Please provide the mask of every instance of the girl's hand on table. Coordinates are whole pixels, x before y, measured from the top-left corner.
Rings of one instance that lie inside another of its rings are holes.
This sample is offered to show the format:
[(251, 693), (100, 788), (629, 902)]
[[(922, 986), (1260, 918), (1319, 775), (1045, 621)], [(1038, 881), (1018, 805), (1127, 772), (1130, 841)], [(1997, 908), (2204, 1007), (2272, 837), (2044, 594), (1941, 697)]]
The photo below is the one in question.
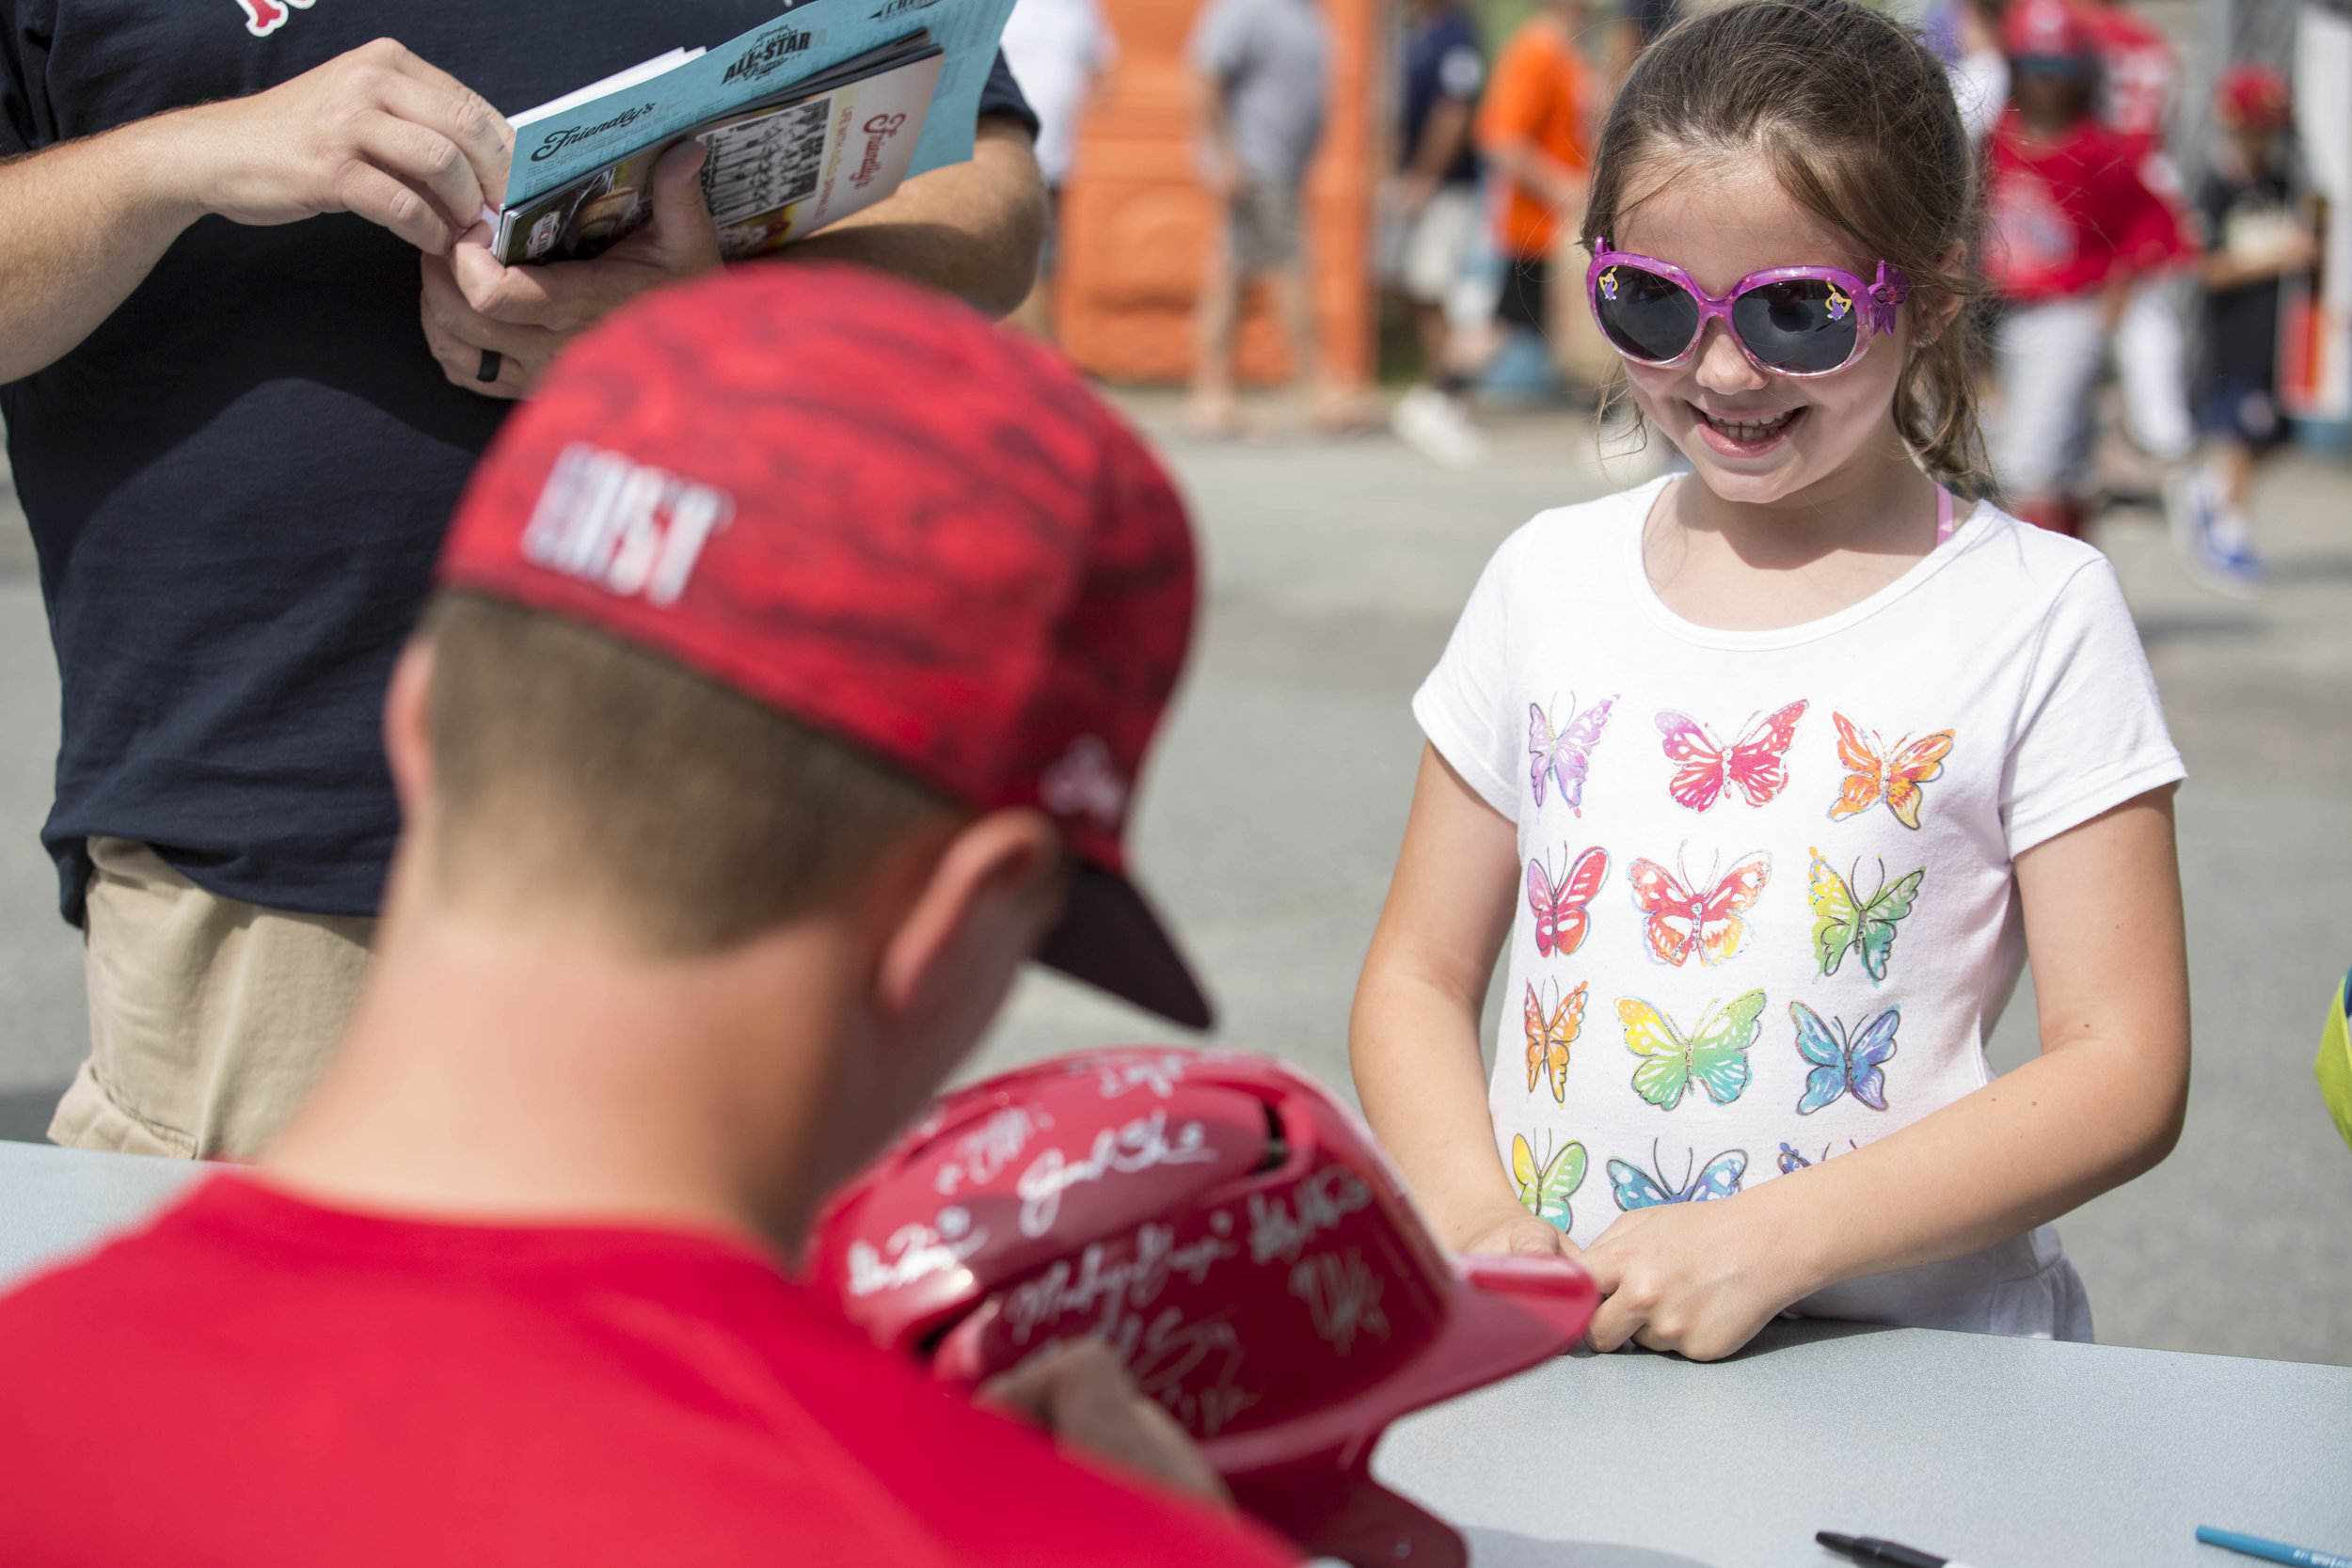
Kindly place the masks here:
[(1508, 1212), (1482, 1218), (1465, 1231), (1455, 1250), (1469, 1254), (1577, 1257), (1578, 1250), (1563, 1232), (1540, 1218), (1516, 1207)]
[(1629, 1341), (1651, 1350), (1676, 1352), (1694, 1360), (1715, 1360), (1734, 1354), (1785, 1307), (1807, 1292), (1803, 1281), (1794, 1278), (1774, 1226), (1760, 1225), (1754, 1212), (1732, 1212), (1735, 1201), (1661, 1205), (1622, 1214), (1581, 1257), (1605, 1298), (1586, 1333), (1587, 1342), (1597, 1352), (1614, 1351)]

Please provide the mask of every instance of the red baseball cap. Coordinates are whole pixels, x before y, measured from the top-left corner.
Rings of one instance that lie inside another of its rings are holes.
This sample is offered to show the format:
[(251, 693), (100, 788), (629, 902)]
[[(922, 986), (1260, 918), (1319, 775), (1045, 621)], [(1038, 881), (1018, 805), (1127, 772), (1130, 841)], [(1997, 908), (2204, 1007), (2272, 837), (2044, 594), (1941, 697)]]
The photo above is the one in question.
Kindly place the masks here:
[(1039, 959), (1179, 1022), (1205, 1028), (1213, 1016), (1203, 991), (1128, 874), (1122, 839), (1145, 752), (1179, 675), (1197, 596), (1192, 535), (1182, 503), (1156, 461), (1065, 362), (947, 296), (851, 266), (753, 263), (656, 293), (618, 312), (566, 349), (495, 439), (461, 500), (437, 565), (441, 587), (488, 593), (628, 640), (894, 764), (976, 810), (1035, 806), (1053, 816), (1076, 864), (1068, 911)]
[(2256, 62), (2239, 61), (2224, 70), (2216, 87), (2215, 118), (2227, 130), (2275, 131), (2283, 129), (2290, 120), (2291, 94), (2287, 79), (2274, 68)]
[(2095, 47), (2080, 12), (2069, 0), (2020, 0), (2007, 8), (2002, 21), (2003, 52), (2010, 58), (2085, 66), (2095, 56)]

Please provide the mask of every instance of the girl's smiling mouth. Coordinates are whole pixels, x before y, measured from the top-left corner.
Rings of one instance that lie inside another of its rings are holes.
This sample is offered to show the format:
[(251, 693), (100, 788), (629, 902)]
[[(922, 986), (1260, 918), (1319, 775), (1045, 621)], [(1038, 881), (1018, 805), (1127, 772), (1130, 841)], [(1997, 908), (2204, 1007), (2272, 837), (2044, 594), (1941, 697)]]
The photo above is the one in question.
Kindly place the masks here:
[(1768, 451), (1782, 440), (1806, 411), (1804, 404), (1768, 417), (1736, 420), (1711, 414), (1685, 401), (1711, 446), (1729, 456), (1756, 456)]

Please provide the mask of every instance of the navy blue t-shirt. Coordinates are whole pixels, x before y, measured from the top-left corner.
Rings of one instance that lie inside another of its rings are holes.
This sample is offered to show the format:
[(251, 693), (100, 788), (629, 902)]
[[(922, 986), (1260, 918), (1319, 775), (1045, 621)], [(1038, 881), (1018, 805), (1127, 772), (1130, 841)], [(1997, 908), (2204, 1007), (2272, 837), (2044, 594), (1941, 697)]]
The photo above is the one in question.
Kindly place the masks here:
[[(390, 666), (421, 607), (444, 526), (470, 468), (512, 405), (452, 386), (427, 349), (419, 322), (420, 265), (413, 247), (360, 218), (340, 214), (270, 229), (204, 218), (184, 232), (112, 317), (57, 363), (0, 389), (19, 497), (31, 524), (64, 691), (55, 805), (42, 837), (60, 865), (62, 911), (79, 922), (91, 835), (137, 838), (213, 893), (277, 908), (347, 916), (375, 913), (399, 820), (380, 742), (380, 706)], [(392, 37), (505, 110), (520, 110), (680, 44), (719, 44), (788, 8), (779, 0), (500, 0), (492, 6), (403, 0), (0, 0), (0, 157), (27, 152), (177, 107), (263, 90), (377, 37)], [(1034, 122), (1000, 56), (978, 111)]]
[[(1485, 65), (1475, 27), (1466, 10), (1451, 5), (1429, 23), (1412, 29), (1406, 40), (1401, 166), (1411, 166), (1429, 119), (1440, 100), (1451, 98), (1475, 103), (1484, 82)], [(1463, 150), (1442, 175), (1445, 183), (1470, 183), (1479, 178), (1479, 162), (1466, 135)]]

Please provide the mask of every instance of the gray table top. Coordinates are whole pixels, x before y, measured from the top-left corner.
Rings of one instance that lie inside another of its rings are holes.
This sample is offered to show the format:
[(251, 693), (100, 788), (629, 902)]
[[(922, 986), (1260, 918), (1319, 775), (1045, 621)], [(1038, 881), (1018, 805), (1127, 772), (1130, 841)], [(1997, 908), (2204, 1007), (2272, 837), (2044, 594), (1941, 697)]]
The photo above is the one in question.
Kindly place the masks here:
[[(1645, 1353), (1565, 1358), (1397, 1423), (1376, 1450), (1375, 1474), (1465, 1528), (1476, 1568), (1831, 1568), (1836, 1561), (1811, 1543), (1817, 1528), (1888, 1537), (1980, 1567), (2243, 1568), (2251, 1560), (2193, 1543), (2201, 1522), (2339, 1552), (2352, 1552), (2352, 1369), (1815, 1323), (1774, 1324), (1739, 1357), (1708, 1367)], [(0, 1287), (137, 1220), (201, 1172), (183, 1163), (0, 1143)]]
[(2202, 1523), (2298, 1544), (2352, 1554), (2352, 1369), (1816, 1322), (1774, 1323), (1740, 1356), (1708, 1366), (1645, 1353), (1571, 1356), (1399, 1422), (1375, 1452), (1375, 1475), (1467, 1530), (1477, 1568), (1820, 1568), (1842, 1562), (1813, 1544), (1816, 1529), (1885, 1537), (1980, 1568), (2112, 1564), (2119, 1568), (2245, 1568), (2253, 1560), (2193, 1541)]

